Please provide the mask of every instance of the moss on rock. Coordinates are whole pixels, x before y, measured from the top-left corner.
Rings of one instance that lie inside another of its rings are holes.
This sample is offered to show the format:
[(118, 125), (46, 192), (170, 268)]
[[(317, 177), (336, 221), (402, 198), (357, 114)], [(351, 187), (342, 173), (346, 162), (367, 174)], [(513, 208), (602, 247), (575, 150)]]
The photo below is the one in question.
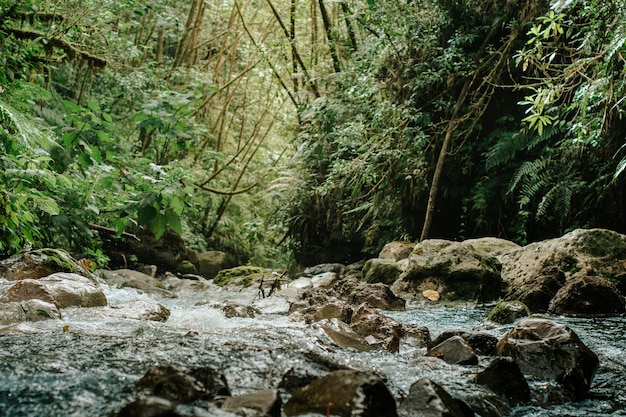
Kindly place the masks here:
[(506, 301), (498, 303), (488, 315), (487, 319), (498, 324), (507, 324), (515, 322), (518, 319), (524, 317), (530, 317), (531, 313), (528, 307), (523, 303), (519, 301)]
[(260, 277), (267, 273), (266, 268), (251, 266), (240, 266), (232, 268), (221, 270), (214, 279), (214, 283), (219, 286), (224, 286), (232, 281), (236, 279), (241, 279), (243, 287), (249, 287), (255, 279)]

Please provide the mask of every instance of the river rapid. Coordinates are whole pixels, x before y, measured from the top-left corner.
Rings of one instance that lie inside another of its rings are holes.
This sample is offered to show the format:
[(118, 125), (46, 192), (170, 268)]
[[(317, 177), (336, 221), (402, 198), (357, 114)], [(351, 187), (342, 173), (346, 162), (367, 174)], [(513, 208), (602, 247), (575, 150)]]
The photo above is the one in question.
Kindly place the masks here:
[[(427, 376), (436, 381), (459, 378), (458, 368), (436, 368), (429, 376), (422, 366), (418, 374), (414, 365), (424, 358), (425, 349), (401, 345), (399, 353), (395, 354), (380, 351), (360, 352), (342, 349), (333, 344), (317, 326), (293, 320), (284, 315), (263, 314), (253, 318), (227, 318), (214, 304), (227, 300), (249, 303), (256, 297), (253, 290), (231, 294), (215, 287), (200, 294), (191, 292), (178, 298), (158, 300), (172, 311), (170, 318), (164, 323), (100, 317), (88, 308), (63, 309), (63, 319), (26, 323), (0, 328), (0, 416), (12, 417), (25, 416), (53, 417), (62, 416), (110, 416), (137, 397), (134, 384), (152, 365), (173, 365), (183, 368), (209, 365), (223, 371), (233, 395), (270, 388), (276, 388), (287, 371), (296, 367), (313, 367), (317, 364), (331, 363), (363, 370), (373, 370), (386, 377), (389, 389), (396, 398), (402, 398), (417, 379)], [(542, 408), (532, 405), (513, 408), (512, 416), (626, 416), (626, 391), (615, 388), (626, 386), (626, 317), (589, 319), (549, 317), (572, 328), (600, 358), (600, 368), (591, 389), (591, 398), (586, 401)], [(478, 326), (500, 337), (512, 326), (493, 327), (484, 325), (489, 308), (472, 306), (413, 305), (409, 304), (404, 312), (383, 312), (401, 322), (427, 326), (433, 338), (446, 329), (471, 329)], [(134, 289), (106, 287), (106, 297), (113, 303), (148, 297)], [(207, 409), (195, 406), (180, 406), (179, 411), (189, 416), (235, 416), (210, 404)], [(0, 294), (10, 283), (0, 283)], [(477, 372), (467, 366), (464, 372)]]

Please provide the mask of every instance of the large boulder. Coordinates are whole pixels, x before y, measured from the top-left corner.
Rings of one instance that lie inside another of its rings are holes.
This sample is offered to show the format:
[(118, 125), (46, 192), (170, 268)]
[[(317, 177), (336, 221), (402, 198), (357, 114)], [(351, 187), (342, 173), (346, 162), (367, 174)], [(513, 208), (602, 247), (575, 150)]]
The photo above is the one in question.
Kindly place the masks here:
[[(497, 256), (502, 264), (502, 277), (506, 281), (508, 289), (506, 296), (506, 300), (521, 300), (533, 311), (547, 311), (550, 302), (562, 286), (578, 280), (585, 282), (599, 278), (613, 282), (623, 297), (626, 290), (626, 236), (615, 232), (603, 229), (577, 229), (561, 237), (533, 243)], [(564, 310), (565, 314), (596, 314), (592, 307), (598, 308), (598, 314), (607, 314), (605, 306), (594, 301), (598, 296), (598, 292), (588, 285), (586, 290), (574, 297), (577, 301)], [(614, 312), (619, 314), (619, 308)]]
[(440, 294), (443, 299), (452, 300), (475, 300), (481, 302), (493, 300), (500, 298), (502, 294), (503, 284), (500, 274), (501, 265), (496, 257), (476, 249), (472, 244), (435, 239), (419, 242), (409, 257), (408, 267), (392, 287), (395, 293), (421, 293), (427, 290), (433, 290)]
[(558, 291), (552, 299), (549, 306), (549, 311), (555, 314), (564, 315), (620, 315), (626, 311), (625, 299), (613, 283), (606, 279), (595, 276), (582, 276), (570, 280)]
[(56, 272), (66, 272), (79, 273), (90, 278), (91, 273), (71, 256), (66, 252), (60, 249), (44, 248), (27, 252), (21, 253), (0, 261), (0, 277), (10, 280), (37, 279), (50, 275)]
[(370, 259), (363, 265), (363, 281), (370, 283), (381, 283), (390, 285), (399, 278), (401, 271), (398, 263), (393, 260), (377, 258)]
[(288, 416), (295, 416), (307, 413), (345, 417), (351, 417), (357, 415), (364, 417), (397, 417), (396, 403), (392, 395), (382, 379), (373, 373), (353, 370), (339, 370), (329, 374), (296, 391), (285, 405), (283, 411)]
[(367, 303), (374, 308), (393, 311), (404, 311), (406, 307), (406, 300), (394, 294), (391, 290), (389, 286), (381, 283), (359, 286), (347, 297), (347, 301), (352, 304), (357, 304)]
[(230, 268), (230, 263), (226, 254), (221, 251), (206, 251), (200, 253), (197, 255), (198, 261), (198, 273), (208, 279), (213, 279), (219, 271)]
[(134, 288), (146, 293), (152, 295), (162, 298), (174, 298), (175, 294), (165, 288), (161, 281), (149, 275), (138, 271), (127, 269), (121, 269), (112, 271), (106, 270), (101, 270), (97, 271), (103, 280), (109, 285), (124, 288)]
[(395, 262), (408, 258), (415, 246), (415, 244), (410, 242), (404, 241), (396, 241), (385, 244), (379, 254), (378, 258), (382, 259), (391, 260)]
[(57, 272), (46, 277), (40, 278), (39, 282), (43, 284), (47, 290), (52, 296), (56, 305), (60, 308), (64, 308), (73, 306), (86, 307), (94, 307), (107, 305), (107, 300), (101, 288), (90, 279), (74, 273)]
[(521, 321), (498, 342), (495, 353), (498, 356), (507, 356), (513, 358), (523, 373), (547, 381), (557, 381), (571, 393), (575, 399), (584, 399), (587, 395), (599, 364), (598, 356), (586, 346), (570, 328), (547, 319), (529, 318)]

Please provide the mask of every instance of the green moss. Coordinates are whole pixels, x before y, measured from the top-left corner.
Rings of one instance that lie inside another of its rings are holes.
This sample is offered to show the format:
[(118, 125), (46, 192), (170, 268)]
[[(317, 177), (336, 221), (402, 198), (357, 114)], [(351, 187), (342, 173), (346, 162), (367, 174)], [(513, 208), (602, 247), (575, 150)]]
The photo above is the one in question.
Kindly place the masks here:
[(65, 272), (78, 273), (78, 267), (73, 258), (66, 252), (62, 250), (49, 248), (45, 248), (32, 252), (42, 255), (42, 264), (49, 266), (57, 271)]
[(179, 264), (178, 268), (179, 272), (184, 273), (192, 274), (196, 274), (198, 272), (196, 267), (193, 263), (188, 260), (184, 260)]
[(214, 283), (219, 286), (223, 286), (236, 279), (241, 279), (244, 287), (250, 286), (255, 279), (260, 277), (267, 273), (266, 268), (251, 266), (240, 266), (238, 267), (222, 270), (221, 270), (214, 279)]
[(525, 317), (529, 317), (531, 313), (528, 307), (523, 303), (519, 301), (507, 301), (498, 303), (488, 315), (487, 319), (498, 324), (507, 324), (512, 323), (519, 318)]

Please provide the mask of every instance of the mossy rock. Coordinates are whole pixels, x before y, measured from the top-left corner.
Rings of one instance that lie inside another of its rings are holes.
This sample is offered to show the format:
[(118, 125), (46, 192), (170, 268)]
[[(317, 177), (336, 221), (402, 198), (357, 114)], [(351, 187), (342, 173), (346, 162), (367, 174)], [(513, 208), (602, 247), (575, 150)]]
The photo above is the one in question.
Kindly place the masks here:
[(377, 258), (367, 260), (363, 268), (363, 281), (370, 283), (383, 283), (389, 285), (396, 281), (399, 277), (401, 272), (400, 268), (396, 262), (392, 260)]
[(518, 318), (530, 317), (531, 313), (528, 307), (523, 303), (519, 301), (505, 301), (497, 304), (487, 317), (488, 320), (499, 324), (509, 324), (515, 322)]
[(197, 268), (196, 267), (193, 263), (188, 260), (184, 260), (179, 264), (178, 269), (178, 271), (185, 274), (197, 274), (198, 272)]
[(267, 274), (267, 269), (261, 267), (249, 266), (240, 266), (232, 268), (221, 270), (214, 279), (214, 283), (219, 286), (224, 286), (236, 279), (241, 280), (244, 287), (249, 287), (255, 279), (259, 278), (266, 274)]

